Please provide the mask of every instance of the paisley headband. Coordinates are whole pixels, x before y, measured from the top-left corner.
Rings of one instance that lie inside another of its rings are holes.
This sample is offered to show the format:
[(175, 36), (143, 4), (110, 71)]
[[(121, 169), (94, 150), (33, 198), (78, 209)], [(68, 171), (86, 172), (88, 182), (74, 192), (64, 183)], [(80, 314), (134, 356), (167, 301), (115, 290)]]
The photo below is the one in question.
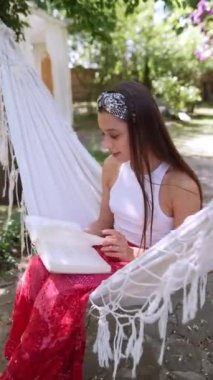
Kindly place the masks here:
[(98, 111), (104, 110), (109, 113), (125, 121), (129, 120), (128, 119), (128, 111), (127, 107), (125, 103), (125, 98), (122, 94), (115, 92), (104, 92), (98, 97), (97, 101)]

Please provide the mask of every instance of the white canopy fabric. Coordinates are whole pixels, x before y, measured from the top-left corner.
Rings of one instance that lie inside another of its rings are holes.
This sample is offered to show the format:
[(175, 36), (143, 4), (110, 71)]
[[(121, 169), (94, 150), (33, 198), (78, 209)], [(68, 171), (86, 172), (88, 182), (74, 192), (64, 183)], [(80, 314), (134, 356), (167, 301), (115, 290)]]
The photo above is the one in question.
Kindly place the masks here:
[[(100, 203), (101, 181), (101, 168), (81, 144), (71, 127), (63, 121), (51, 96), (34, 71), (28, 66), (14, 42), (12, 32), (4, 25), (0, 23), (0, 160), (9, 179), (9, 192), (10, 206), (12, 202), (12, 195), (18, 173), (14, 162), (17, 161), (23, 187), (24, 199), (29, 215), (48, 218), (64, 222), (69, 221), (84, 227), (97, 217)], [(100, 365), (108, 365), (111, 358), (115, 361), (114, 377), (121, 357), (133, 357), (133, 376), (143, 350), (144, 325), (158, 320), (160, 333), (163, 343), (160, 359), (162, 361), (168, 314), (171, 304), (171, 295), (182, 286), (184, 290), (183, 307), (183, 322), (193, 318), (198, 308), (198, 304), (203, 305), (205, 297), (206, 273), (213, 269), (212, 253), (213, 239), (213, 202), (203, 210), (187, 220), (184, 224), (167, 236), (139, 258), (125, 267), (99, 286), (90, 297), (94, 308), (99, 312), (99, 326), (95, 350), (98, 354)], [(113, 347), (109, 344), (110, 335), (107, 318), (110, 314), (116, 319), (116, 326)], [(132, 331), (124, 352), (125, 326), (130, 326)]]

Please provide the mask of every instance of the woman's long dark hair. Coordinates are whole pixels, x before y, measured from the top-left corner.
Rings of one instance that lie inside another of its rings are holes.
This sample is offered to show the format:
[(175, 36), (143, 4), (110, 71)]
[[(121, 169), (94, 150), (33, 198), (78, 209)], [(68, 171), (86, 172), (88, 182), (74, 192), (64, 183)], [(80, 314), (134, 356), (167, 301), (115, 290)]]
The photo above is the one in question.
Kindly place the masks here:
[[(113, 88), (113, 91), (120, 93), (125, 97), (125, 101), (128, 111), (128, 126), (130, 146), (130, 158), (131, 166), (134, 171), (141, 188), (143, 194), (144, 204), (144, 222), (141, 243), (141, 247), (146, 248), (147, 244), (151, 244), (151, 242), (146, 242), (146, 234), (148, 226), (148, 221), (151, 220), (151, 228), (150, 232), (152, 237), (152, 230), (154, 209), (153, 194), (153, 186), (151, 178), (151, 170), (148, 157), (148, 152), (152, 152), (159, 160), (166, 162), (172, 167), (185, 173), (194, 180), (198, 187), (202, 205), (202, 191), (200, 183), (195, 173), (184, 160), (177, 150), (169, 134), (156, 102), (147, 88), (143, 85), (137, 82), (131, 81), (127, 81), (119, 84)], [(144, 184), (144, 176), (145, 170), (149, 177), (151, 196), (151, 203), (150, 205)]]

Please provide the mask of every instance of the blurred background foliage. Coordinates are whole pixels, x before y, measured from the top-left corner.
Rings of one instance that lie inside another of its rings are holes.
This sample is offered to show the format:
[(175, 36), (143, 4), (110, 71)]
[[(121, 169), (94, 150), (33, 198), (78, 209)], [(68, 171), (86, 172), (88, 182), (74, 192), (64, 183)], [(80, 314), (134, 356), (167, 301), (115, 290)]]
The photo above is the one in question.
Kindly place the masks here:
[(20, 258), (21, 236), (20, 216), (15, 211), (12, 217), (8, 223), (5, 223), (5, 211), (3, 212), (1, 206), (0, 213), (1, 222), (0, 243), (0, 273), (11, 268), (15, 267), (17, 263)]
[(30, 10), (33, 3), (55, 17), (66, 20), (69, 33), (70, 66), (74, 67), (81, 66), (96, 68), (97, 72), (94, 81), (101, 87), (109, 85), (116, 81), (123, 79), (134, 79), (142, 82), (152, 89), (157, 98), (162, 99), (166, 106), (172, 109), (174, 113), (193, 110), (195, 104), (201, 100), (200, 85), (200, 78), (206, 73), (213, 70), (213, 66), (211, 58), (212, 54), (212, 42), (213, 38), (212, 31), (212, 1), (202, 0), (198, 1), (192, 0), (66, 0), (35, 0), (29, 4), (26, 0), (0, 0), (0, 18), (15, 31), (18, 39), (23, 37), (23, 29), (26, 25), (26, 17)]

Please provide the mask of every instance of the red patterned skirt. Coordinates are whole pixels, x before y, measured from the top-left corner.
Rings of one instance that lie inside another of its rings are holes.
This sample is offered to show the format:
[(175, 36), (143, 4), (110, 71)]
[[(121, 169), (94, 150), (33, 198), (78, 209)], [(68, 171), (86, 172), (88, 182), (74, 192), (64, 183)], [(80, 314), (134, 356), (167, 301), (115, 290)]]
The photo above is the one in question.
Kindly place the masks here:
[[(13, 323), (5, 349), (5, 355), (8, 361), (6, 368), (0, 378), (2, 380), (83, 380), (82, 371), (86, 337), (84, 322), (89, 295), (102, 281), (110, 276), (110, 274), (81, 275), (77, 274), (68, 275), (64, 274), (52, 274), (47, 271), (38, 256), (33, 256), (17, 288), (13, 316)], [(107, 262), (111, 265), (111, 274), (123, 267), (127, 263), (110, 258), (105, 258)]]

